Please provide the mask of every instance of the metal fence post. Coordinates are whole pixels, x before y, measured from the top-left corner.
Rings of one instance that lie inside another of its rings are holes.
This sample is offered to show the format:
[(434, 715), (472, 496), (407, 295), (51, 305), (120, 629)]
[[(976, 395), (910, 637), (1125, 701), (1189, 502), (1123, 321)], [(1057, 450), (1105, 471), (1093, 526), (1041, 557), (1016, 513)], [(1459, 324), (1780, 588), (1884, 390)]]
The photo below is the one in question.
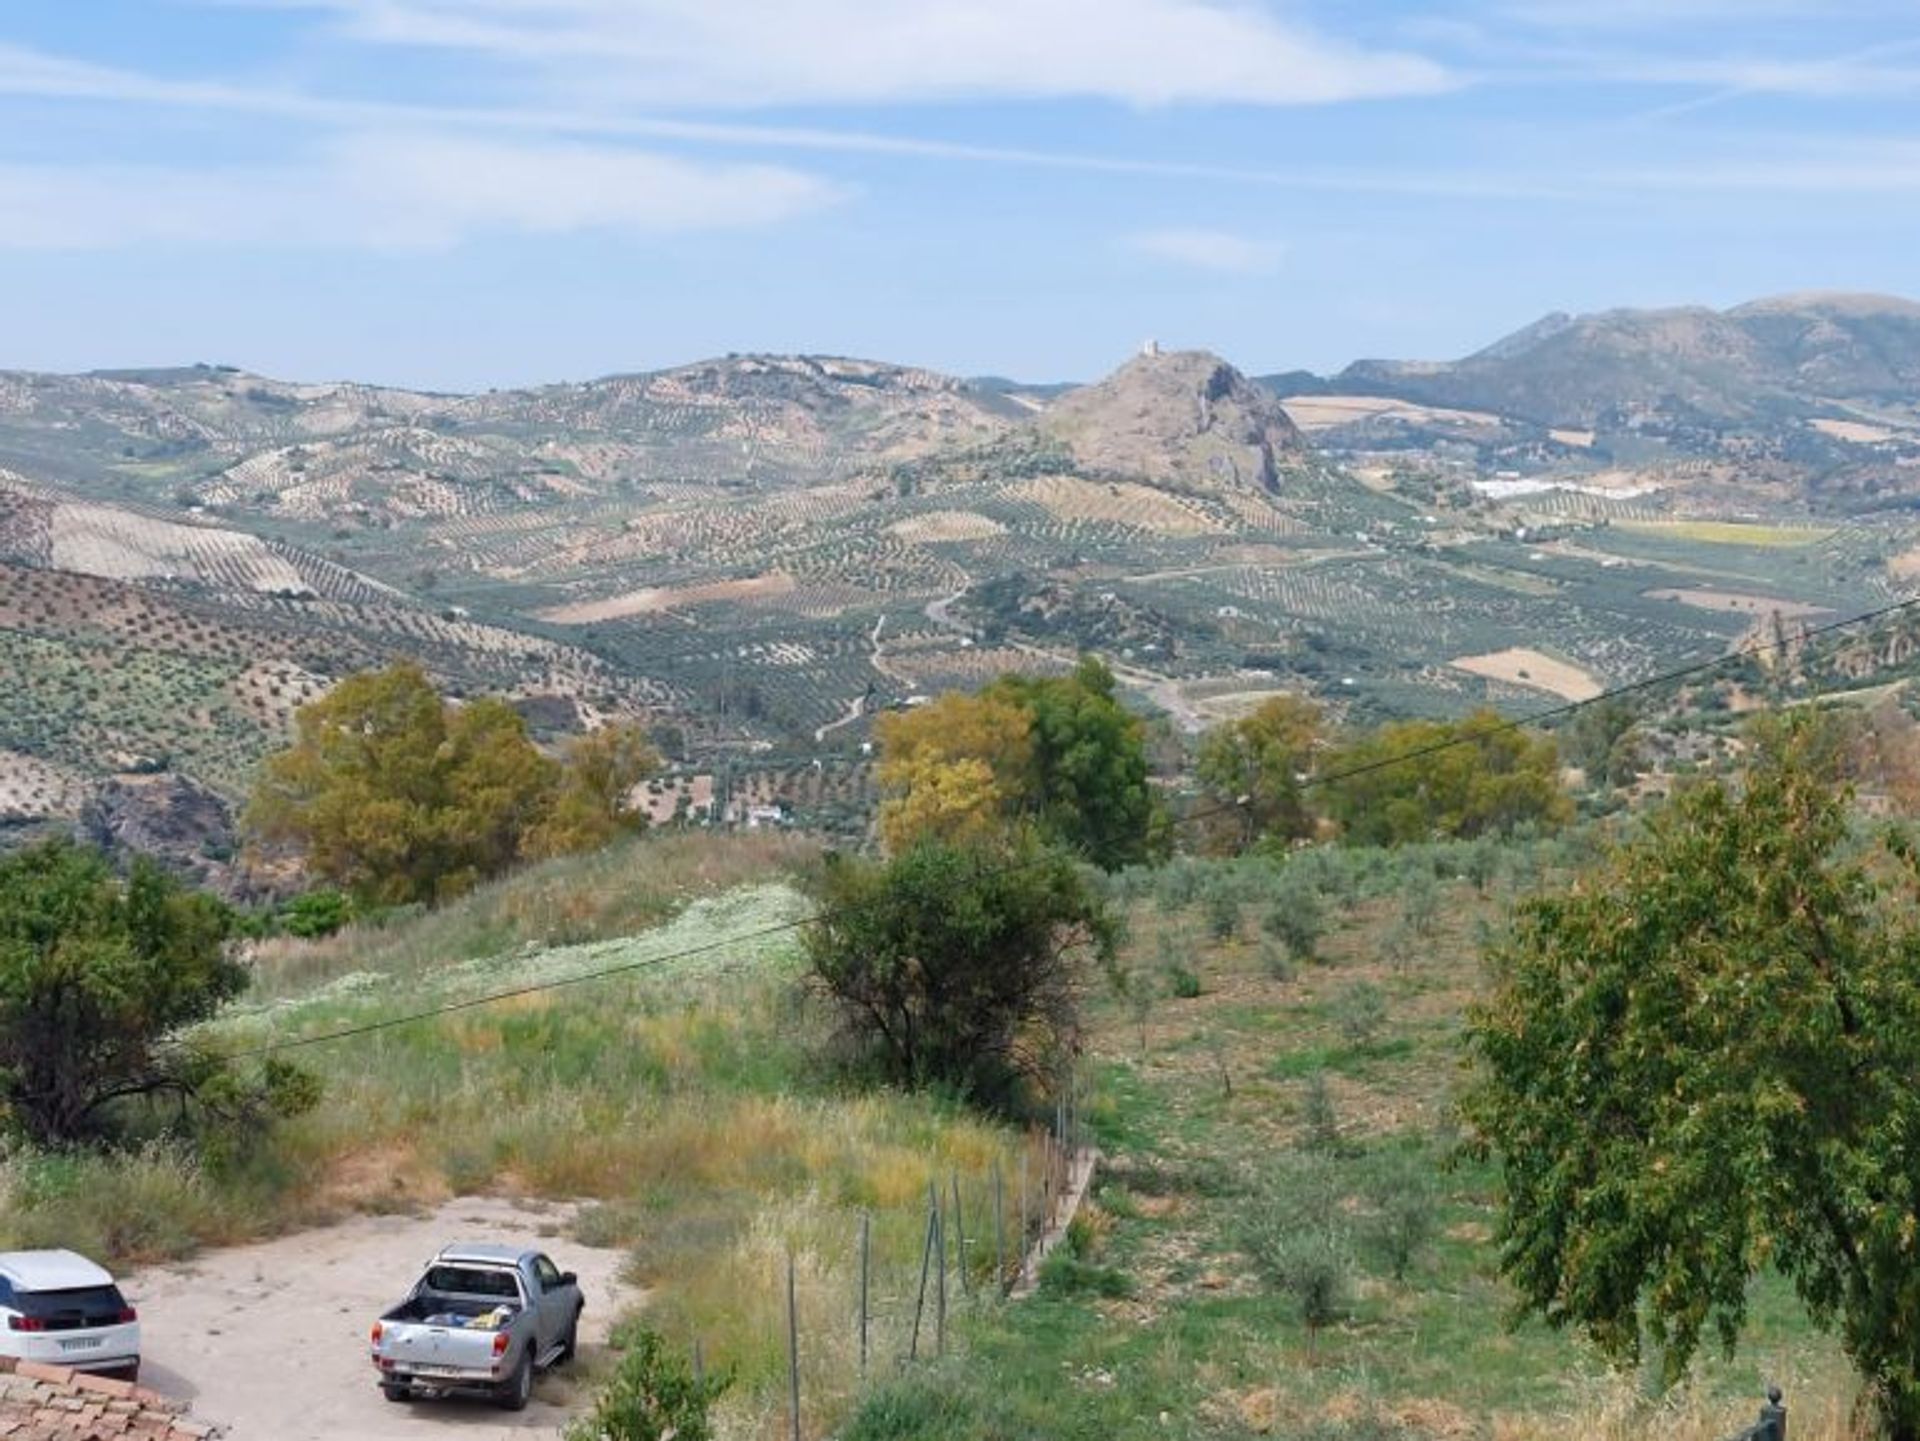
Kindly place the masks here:
[(936, 1354), (944, 1356), (946, 1343), (947, 1287), (946, 1230), (944, 1212), (936, 1190), (934, 1214), (936, 1263)]
[(951, 1177), (956, 1238), (955, 1257), (957, 1274), (962, 1294), (967, 1294), (971, 1289), (967, 1269), (967, 1250), (962, 1199), (958, 1173), (956, 1168)]
[(1006, 1283), (1004, 1221), (1004, 1194), (1003, 1177), (1000, 1162), (996, 1160), (993, 1167), (994, 1189), (995, 1267), (995, 1288), (1004, 1292)]
[(863, 1211), (861, 1218), (860, 1237), (859, 1365), (862, 1381), (867, 1377), (869, 1360), (870, 1274), (870, 1213)]
[(802, 1441), (800, 1401), (800, 1379), (797, 1334), (797, 1311), (794, 1257), (790, 1247), (787, 1254), (787, 1302), (788, 1324), (789, 1376), (792, 1441)]
[(923, 1246), (923, 1260), (910, 1343), (909, 1360), (917, 1360), (917, 1349), (926, 1298), (935, 1232), (934, 1214), (930, 1207), (925, 1240)]

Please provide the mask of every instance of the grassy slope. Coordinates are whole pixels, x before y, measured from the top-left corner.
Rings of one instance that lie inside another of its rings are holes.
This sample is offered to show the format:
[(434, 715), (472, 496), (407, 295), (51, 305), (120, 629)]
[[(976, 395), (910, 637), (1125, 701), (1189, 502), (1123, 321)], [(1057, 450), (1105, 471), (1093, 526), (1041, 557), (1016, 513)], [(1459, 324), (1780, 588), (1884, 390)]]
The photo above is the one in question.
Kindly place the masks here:
[[(1478, 988), (1477, 940), (1515, 892), (1511, 874), (1484, 897), (1463, 881), (1442, 881), (1437, 924), (1398, 966), (1382, 960), (1386, 939), (1402, 922), (1400, 863), (1357, 856), (1351, 870), (1376, 872), (1349, 907), (1334, 897), (1320, 960), (1277, 980), (1259, 923), (1275, 891), (1270, 872), (1224, 869), (1182, 879), (1163, 876), (1132, 903), (1134, 963), (1151, 973), (1183, 954), (1205, 987), (1197, 999), (1173, 999), (1164, 983), (1146, 1016), (1109, 1000), (1091, 1050), (1097, 1077), (1096, 1133), (1107, 1157), (1095, 1189), (1096, 1260), (1127, 1275), (1134, 1294), (1114, 1301), (1056, 1294), (980, 1321), (969, 1336), (969, 1367), (904, 1379), (869, 1402), (850, 1437), (954, 1440), (1032, 1435), (1105, 1441), (1153, 1438), (1479, 1436), (1515, 1441), (1576, 1435), (1714, 1441), (1749, 1421), (1769, 1379), (1787, 1388), (1799, 1437), (1840, 1437), (1852, 1393), (1844, 1364), (1777, 1281), (1756, 1286), (1750, 1331), (1735, 1357), (1706, 1359), (1683, 1394), (1656, 1404), (1644, 1379), (1611, 1377), (1582, 1343), (1536, 1324), (1502, 1327), (1512, 1299), (1495, 1268), (1496, 1176), (1473, 1163), (1442, 1169), (1453, 1148), (1447, 1122), (1464, 1008)], [(1355, 1232), (1365, 1233), (1369, 1174), (1411, 1153), (1439, 1174), (1439, 1233), (1404, 1283), (1393, 1283), (1360, 1234), (1356, 1273), (1343, 1319), (1310, 1351), (1295, 1310), (1261, 1286), (1240, 1242), (1269, 1182), (1302, 1163), (1305, 1094), (1316, 1071), (1326, 1079), (1347, 1145), (1333, 1164)], [(1384, 992), (1387, 1020), (1375, 1039), (1357, 1046), (1340, 1026), (1344, 997), (1361, 982)], [(1222, 883), (1244, 897), (1242, 936), (1224, 943), (1208, 940), (1206, 891)], [(1453, 875), (1460, 852), (1410, 851), (1404, 861)], [(1522, 865), (1563, 863), (1549, 848)]]
[[(0, 1162), (0, 1246), (60, 1244), (119, 1259), (167, 1257), (366, 1210), (398, 1210), (459, 1193), (492, 1192), (583, 1201), (581, 1239), (633, 1248), (633, 1277), (650, 1290), (649, 1311), (677, 1342), (700, 1341), (709, 1365), (738, 1368), (739, 1384), (724, 1404), (724, 1436), (782, 1435), (785, 1256), (796, 1258), (810, 1430), (823, 1432), (849, 1405), (858, 1375), (853, 1314), (860, 1212), (872, 1213), (877, 1355), (904, 1352), (927, 1184), (959, 1177), (977, 1217), (993, 1167), (1013, 1175), (1022, 1139), (927, 1098), (849, 1093), (817, 1063), (824, 1019), (801, 996), (793, 931), (676, 962), (293, 1053), (326, 1082), (320, 1109), (203, 1166), (164, 1146), (104, 1160), (19, 1156)], [(255, 995), (214, 1033), (234, 1045), (298, 1037), (525, 984), (652, 958), (803, 915), (807, 904), (785, 878), (809, 859), (805, 846), (778, 838), (662, 838), (535, 870), (429, 916), (316, 944), (274, 943), (261, 954)]]

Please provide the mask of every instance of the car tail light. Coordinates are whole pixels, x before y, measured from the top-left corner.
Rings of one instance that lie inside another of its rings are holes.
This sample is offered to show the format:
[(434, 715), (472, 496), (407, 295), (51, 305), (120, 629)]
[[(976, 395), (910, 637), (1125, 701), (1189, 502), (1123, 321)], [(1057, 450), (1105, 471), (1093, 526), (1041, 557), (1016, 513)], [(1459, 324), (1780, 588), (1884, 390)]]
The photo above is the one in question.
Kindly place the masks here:
[(378, 1349), (382, 1343), (383, 1335), (383, 1324), (377, 1321), (372, 1324), (370, 1335), (370, 1343), (373, 1348)]
[(497, 1359), (504, 1356), (509, 1346), (510, 1338), (506, 1332), (497, 1332), (494, 1337), (492, 1345), (493, 1356)]
[(17, 1332), (45, 1332), (48, 1328), (46, 1322), (39, 1318), (17, 1315), (8, 1317), (8, 1326), (10, 1330)]
[(131, 1306), (125, 1306), (118, 1314), (117, 1321), (121, 1324), (137, 1323), (138, 1317), (137, 1309)]

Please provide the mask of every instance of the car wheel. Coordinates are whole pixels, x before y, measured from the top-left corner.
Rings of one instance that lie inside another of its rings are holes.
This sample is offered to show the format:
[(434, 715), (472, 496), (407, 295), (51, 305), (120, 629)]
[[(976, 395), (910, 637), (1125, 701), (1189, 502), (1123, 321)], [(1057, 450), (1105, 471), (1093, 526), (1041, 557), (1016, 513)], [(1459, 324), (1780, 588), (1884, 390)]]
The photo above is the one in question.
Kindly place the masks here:
[(502, 1409), (513, 1411), (525, 1410), (531, 1396), (533, 1381), (533, 1361), (531, 1349), (523, 1350), (521, 1359), (514, 1373), (499, 1395), (498, 1403)]
[(380, 1388), (385, 1399), (391, 1403), (405, 1403), (412, 1399), (411, 1387), (405, 1384), (383, 1383)]
[(577, 1354), (578, 1336), (578, 1329), (581, 1311), (577, 1308), (564, 1335), (560, 1351), (554, 1363), (557, 1367), (571, 1362)]

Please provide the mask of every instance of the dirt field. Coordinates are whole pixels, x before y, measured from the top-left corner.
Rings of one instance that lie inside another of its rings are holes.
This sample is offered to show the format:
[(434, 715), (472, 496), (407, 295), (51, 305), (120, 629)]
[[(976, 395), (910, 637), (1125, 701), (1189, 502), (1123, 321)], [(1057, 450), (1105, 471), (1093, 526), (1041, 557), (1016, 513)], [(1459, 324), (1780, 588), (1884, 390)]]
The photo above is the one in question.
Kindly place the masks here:
[(938, 543), (943, 542), (961, 542), (991, 538), (1005, 532), (1005, 526), (989, 517), (970, 512), (946, 510), (929, 512), (903, 519), (887, 527), (888, 532), (908, 542)]
[(1897, 433), (1889, 428), (1866, 423), (1824, 418), (1816, 418), (1809, 422), (1813, 428), (1835, 439), (1854, 444), (1877, 444), (1895, 439)]
[(539, 618), (563, 624), (587, 624), (721, 601), (744, 601), (788, 595), (796, 588), (793, 576), (776, 572), (761, 576), (678, 587), (646, 588), (598, 600), (539, 611)]
[(369, 1216), (255, 1245), (205, 1253), (184, 1264), (141, 1271), (125, 1279), (122, 1287), (141, 1313), (144, 1353), (142, 1382), (158, 1392), (192, 1401), (195, 1419), (225, 1426), (232, 1441), (403, 1441), (446, 1433), (471, 1438), (551, 1438), (590, 1401), (589, 1391), (564, 1369), (537, 1379), (532, 1404), (517, 1416), (480, 1401), (448, 1400), (388, 1404), (376, 1387), (366, 1343), (372, 1319), (402, 1298), (426, 1261), (443, 1245), (453, 1241), (506, 1240), (545, 1247), (562, 1267), (577, 1271), (588, 1303), (582, 1326), (582, 1366), (592, 1367), (618, 1314), (639, 1299), (636, 1290), (617, 1281), (625, 1253), (583, 1247), (562, 1234), (572, 1211), (563, 1205), (527, 1209), (493, 1198), (466, 1198), (422, 1216)]
[(1787, 620), (1831, 614), (1830, 610), (1818, 606), (1771, 597), (1724, 591), (1678, 588), (1648, 590), (1645, 594), (1647, 598), (1673, 601), (1696, 608), (1729, 613), (1764, 615), (1776, 613)]
[(1593, 676), (1578, 667), (1530, 649), (1514, 648), (1478, 656), (1456, 658), (1449, 663), (1455, 668), (1488, 678), (1531, 687), (1574, 701), (1588, 700), (1600, 694), (1604, 688)]
[(1450, 424), (1479, 427), (1498, 427), (1503, 423), (1499, 417), (1492, 414), (1429, 406), (1372, 396), (1317, 395), (1288, 397), (1281, 402), (1288, 415), (1301, 430), (1310, 433), (1380, 416), (1403, 420), (1413, 423)]

